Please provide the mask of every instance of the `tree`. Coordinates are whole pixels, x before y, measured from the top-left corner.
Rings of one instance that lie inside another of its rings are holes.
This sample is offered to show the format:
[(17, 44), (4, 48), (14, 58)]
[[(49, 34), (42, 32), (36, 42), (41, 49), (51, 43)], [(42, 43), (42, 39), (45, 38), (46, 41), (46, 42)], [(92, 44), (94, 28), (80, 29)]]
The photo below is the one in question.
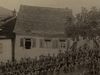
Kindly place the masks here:
[(90, 40), (90, 38), (94, 40), (96, 37), (96, 36), (100, 35), (100, 30), (99, 26), (100, 20), (100, 10), (99, 10), (95, 7), (93, 7), (89, 10), (85, 9), (87, 8), (82, 7), (81, 12), (75, 15), (74, 18), (76, 20), (71, 21), (67, 21), (67, 22), (71, 22), (73, 23), (69, 23), (68, 28), (67, 26), (66, 33), (67, 37), (70, 37), (76, 39), (80, 37), (78, 36), (81, 36), (86, 39), (87, 38), (89, 38)]
[[(74, 26), (76, 26), (72, 28), (72, 29), (75, 28), (74, 30), (76, 31), (77, 29), (76, 35), (87, 36), (88, 37), (92, 36), (94, 38), (93, 36), (100, 35), (96, 33), (98, 32), (96, 31), (100, 30), (100, 29), (98, 29), (99, 22), (97, 21), (100, 21), (100, 19), (99, 14), (100, 16), (100, 11), (97, 10), (96, 7), (92, 7), (90, 11), (83, 7), (82, 8), (82, 9), (80, 13), (76, 14), (75, 20), (76, 18), (75, 22), (76, 21), (73, 25)], [(70, 30), (71, 30), (71, 29), (70, 29)]]

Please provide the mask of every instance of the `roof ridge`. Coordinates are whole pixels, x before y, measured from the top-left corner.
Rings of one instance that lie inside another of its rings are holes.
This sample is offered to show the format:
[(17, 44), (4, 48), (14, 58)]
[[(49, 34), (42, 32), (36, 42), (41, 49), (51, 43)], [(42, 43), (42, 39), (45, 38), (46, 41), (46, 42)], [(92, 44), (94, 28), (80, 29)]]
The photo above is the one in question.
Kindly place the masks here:
[(41, 6), (37, 6), (27, 5), (22, 4), (22, 5), (19, 6), (22, 7), (30, 7), (35, 8), (33, 7), (40, 8), (46, 8), (53, 9), (57, 9), (66, 10), (66, 8), (64, 8), (52, 7)]

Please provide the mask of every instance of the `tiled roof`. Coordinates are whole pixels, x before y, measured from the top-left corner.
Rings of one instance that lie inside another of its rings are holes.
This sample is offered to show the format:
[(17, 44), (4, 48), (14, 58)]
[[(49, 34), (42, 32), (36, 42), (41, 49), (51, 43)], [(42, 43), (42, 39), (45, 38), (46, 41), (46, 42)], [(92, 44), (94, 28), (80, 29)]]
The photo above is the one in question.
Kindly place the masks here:
[(62, 8), (57, 8), (45, 7), (41, 7), (31, 6), (21, 5), (17, 18), (17, 19), (14, 31), (15, 33), (26, 34), (32, 34), (36, 33), (45, 34), (43, 33), (47, 34), (45, 33), (54, 34), (63, 34), (65, 31), (66, 24), (65, 26), (66, 20), (66, 13), (67, 15), (66, 9)]
[[(4, 22), (0, 27), (0, 38), (4, 38), (5, 35), (5, 38), (12, 38), (14, 36), (13, 30), (16, 22), (16, 17), (13, 17)], [(2, 37), (3, 36), (3, 37)]]

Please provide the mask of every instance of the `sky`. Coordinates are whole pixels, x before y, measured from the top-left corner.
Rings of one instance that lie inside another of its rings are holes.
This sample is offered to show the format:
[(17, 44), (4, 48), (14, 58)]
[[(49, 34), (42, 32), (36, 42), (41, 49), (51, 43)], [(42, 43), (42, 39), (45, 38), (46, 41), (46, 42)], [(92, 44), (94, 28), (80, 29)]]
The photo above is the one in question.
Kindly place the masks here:
[(18, 11), (20, 7), (21, 4), (35, 6), (50, 7), (65, 8), (67, 7), (73, 10), (74, 14), (75, 13), (79, 12), (81, 7), (85, 7), (89, 9), (90, 8), (93, 6), (97, 6), (95, 7), (100, 8), (100, 0), (0, 0), (0, 6), (7, 8), (11, 10), (15, 9), (14, 8)]

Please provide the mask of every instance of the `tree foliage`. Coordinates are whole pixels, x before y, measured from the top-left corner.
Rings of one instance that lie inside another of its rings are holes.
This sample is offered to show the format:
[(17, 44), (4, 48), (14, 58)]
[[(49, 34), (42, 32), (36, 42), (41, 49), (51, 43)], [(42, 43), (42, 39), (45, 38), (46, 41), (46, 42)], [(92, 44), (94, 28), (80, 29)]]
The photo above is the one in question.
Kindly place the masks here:
[[(100, 31), (99, 33), (100, 30), (99, 25), (100, 27), (99, 23), (100, 25), (100, 10), (95, 7), (93, 7), (89, 10), (85, 9), (87, 8), (82, 7), (81, 12), (79, 13), (74, 16), (74, 21), (71, 17), (71, 22), (73, 22), (69, 24), (71, 25), (68, 25), (67, 29), (66, 27), (66, 33), (68, 37), (74, 37), (81, 36), (86, 37), (90, 37), (94, 38), (95, 36), (100, 35)], [(70, 22), (68, 21), (67, 21), (68, 23)]]

